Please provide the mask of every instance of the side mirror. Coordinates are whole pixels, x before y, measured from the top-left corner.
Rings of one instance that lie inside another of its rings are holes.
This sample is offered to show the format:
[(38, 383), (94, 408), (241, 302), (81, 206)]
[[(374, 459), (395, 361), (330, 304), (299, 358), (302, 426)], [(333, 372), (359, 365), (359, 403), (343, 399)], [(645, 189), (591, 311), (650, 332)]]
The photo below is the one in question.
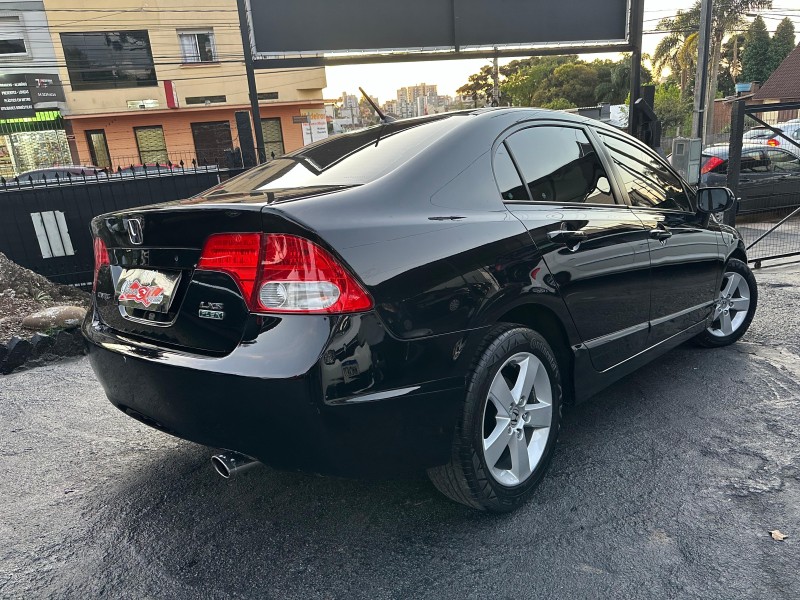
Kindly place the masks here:
[(707, 187), (705, 188), (700, 188), (697, 193), (698, 212), (710, 214), (724, 212), (730, 209), (734, 205), (735, 198), (731, 190), (725, 187)]

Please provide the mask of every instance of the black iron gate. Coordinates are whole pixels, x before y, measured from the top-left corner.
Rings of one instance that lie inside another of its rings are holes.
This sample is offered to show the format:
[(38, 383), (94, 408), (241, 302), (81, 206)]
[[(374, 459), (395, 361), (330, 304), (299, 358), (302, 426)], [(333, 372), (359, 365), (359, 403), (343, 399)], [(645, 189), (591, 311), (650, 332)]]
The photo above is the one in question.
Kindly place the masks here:
[(712, 177), (715, 172), (725, 172), (728, 185), (738, 198), (736, 209), (726, 213), (726, 223), (735, 224), (745, 239), (749, 259), (758, 269), (763, 261), (796, 256), (800, 256), (800, 102), (759, 105), (747, 105), (741, 100), (735, 103), (732, 111), (731, 134), (726, 156), (710, 147), (705, 150), (703, 170), (704, 177)]

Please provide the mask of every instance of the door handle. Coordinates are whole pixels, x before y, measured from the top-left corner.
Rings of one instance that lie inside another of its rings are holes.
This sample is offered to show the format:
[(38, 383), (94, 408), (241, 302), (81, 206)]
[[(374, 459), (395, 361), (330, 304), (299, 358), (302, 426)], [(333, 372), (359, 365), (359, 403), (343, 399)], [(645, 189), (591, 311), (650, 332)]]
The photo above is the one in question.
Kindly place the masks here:
[(671, 237), (672, 237), (673, 233), (669, 229), (662, 225), (657, 228), (649, 230), (649, 234), (651, 238), (656, 239), (660, 241), (664, 241)]
[(548, 236), (551, 241), (569, 246), (574, 246), (586, 240), (587, 237), (585, 232), (581, 231), (561, 230), (548, 232)]

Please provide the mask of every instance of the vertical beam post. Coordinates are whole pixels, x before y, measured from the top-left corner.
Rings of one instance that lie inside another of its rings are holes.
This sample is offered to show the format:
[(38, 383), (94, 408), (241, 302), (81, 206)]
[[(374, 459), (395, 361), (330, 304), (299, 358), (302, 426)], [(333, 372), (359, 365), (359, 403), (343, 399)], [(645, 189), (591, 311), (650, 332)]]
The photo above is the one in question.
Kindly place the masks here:
[(266, 161), (266, 154), (258, 100), (258, 96), (253, 63), (251, 39), (246, 7), (245, 0), (237, 0), (238, 13), (244, 57), (251, 111), (256, 144), (256, 152), (257, 160), (259, 164)]
[(698, 57), (694, 96), (694, 105), (692, 123), (692, 137), (704, 139), (704, 122), (707, 100), (709, 66), (712, 22), (712, 0), (702, 0), (700, 29), (698, 40)]
[(745, 115), (745, 100), (737, 100), (733, 103), (731, 117), (731, 125), (728, 162), (726, 183), (728, 188), (732, 191), (736, 199), (734, 207), (725, 213), (724, 218), (724, 223), (735, 227), (736, 213), (738, 209), (739, 197), (739, 183), (741, 164)]
[(629, 133), (638, 138), (639, 122), (637, 113), (635, 106), (636, 101), (641, 97), (641, 72), (644, 0), (632, 0), (631, 5), (629, 27), (630, 44), (632, 48), (631, 59), (630, 92), (629, 115)]

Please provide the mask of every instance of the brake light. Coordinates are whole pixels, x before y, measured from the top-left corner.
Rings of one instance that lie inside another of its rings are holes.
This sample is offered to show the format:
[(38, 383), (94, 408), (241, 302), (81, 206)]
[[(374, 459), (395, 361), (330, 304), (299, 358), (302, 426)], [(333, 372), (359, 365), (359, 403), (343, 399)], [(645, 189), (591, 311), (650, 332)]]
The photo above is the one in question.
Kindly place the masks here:
[(236, 280), (251, 311), (256, 312), (305, 314), (314, 313), (325, 314), (359, 312), (371, 309), (373, 304), (368, 294), (348, 271), (328, 252), (309, 240), (297, 236), (284, 234), (261, 234), (228, 233), (212, 235), (207, 239), (197, 269), (227, 272)]
[(110, 262), (107, 247), (101, 238), (95, 237), (93, 242), (94, 258), (94, 271), (92, 292), (96, 291), (100, 268), (105, 265), (110, 265)]
[(769, 146), (776, 147), (780, 146), (780, 141), (776, 138), (771, 138), (765, 143)]
[(724, 162), (724, 160), (718, 157), (711, 157), (706, 161), (701, 170), (701, 174), (705, 174), (710, 172), (716, 168)]

